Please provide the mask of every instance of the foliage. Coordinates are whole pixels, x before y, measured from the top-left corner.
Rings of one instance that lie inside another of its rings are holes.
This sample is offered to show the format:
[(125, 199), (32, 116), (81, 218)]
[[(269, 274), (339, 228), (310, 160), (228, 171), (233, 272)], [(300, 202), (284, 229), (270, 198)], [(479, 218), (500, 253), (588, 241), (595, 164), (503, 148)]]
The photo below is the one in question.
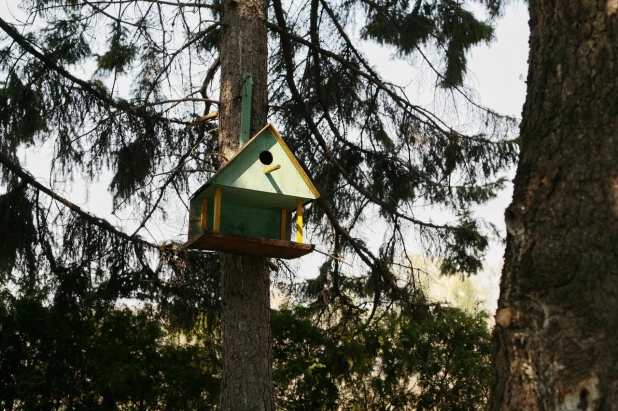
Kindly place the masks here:
[[(46, 304), (33, 296), (15, 297), (3, 291), (0, 300), (0, 404), (3, 409), (100, 409), (135, 408), (144, 410), (165, 409), (216, 409), (219, 396), (220, 372), (220, 349), (216, 331), (202, 322), (199, 331), (174, 337), (166, 333), (160, 320), (149, 305), (139, 309), (118, 308), (109, 310), (69, 308)], [(275, 369), (274, 374), (279, 410), (388, 410), (441, 409), (464, 410), (481, 409), (485, 403), (490, 375), (489, 353), (490, 345), (485, 312), (470, 314), (455, 308), (440, 308), (421, 321), (415, 321), (394, 311), (380, 313), (378, 320), (368, 327), (328, 328), (314, 324), (315, 308), (299, 305), (272, 311)]]
[(57, 304), (48, 307), (39, 299), (32, 297), (15, 298), (7, 292), (2, 292), (0, 300), (0, 406), (4, 409), (68, 409), (72, 410), (115, 409), (130, 406), (140, 409), (212, 409), (218, 402), (220, 363), (212, 340), (200, 339), (195, 344), (181, 345), (166, 337), (150, 306), (137, 310), (123, 309), (103, 310), (61, 306)]
[[(371, 288), (354, 282), (336, 284), (330, 279), (334, 270), (330, 267), (323, 267), (322, 275), (315, 280), (307, 281), (299, 299), (272, 314), (273, 322), (275, 375), (278, 405), (282, 410), (398, 410), (439, 409), (462, 410), (483, 409), (487, 398), (491, 374), (490, 353), (491, 347), (487, 313), (476, 309), (469, 311), (427, 302), (422, 293), (416, 293), (414, 304), (381, 305), (377, 308), (366, 305), (359, 308), (363, 313), (361, 318), (352, 315), (354, 302), (345, 299), (357, 289), (360, 297)], [(370, 322), (364, 321), (368, 317), (374, 318)]]
[[(410, 0), (375, 3), (366, 6), (368, 10), (367, 21), (362, 33), (364, 38), (371, 38), (383, 44), (394, 45), (400, 54), (411, 54), (417, 51), (420, 44), (432, 42), (445, 49), (445, 56), (446, 66), (441, 82), (444, 87), (462, 86), (466, 63), (465, 52), (472, 46), (484, 41), (488, 42), (492, 39), (493, 29), (489, 24), (480, 21), (458, 1), (417, 1), (410, 12)], [(498, 12), (493, 5), (494, 9), (490, 9), (491, 14)]]
[[(271, 30), (269, 90), (271, 116), (303, 164), (311, 173), (322, 196), (306, 213), (315, 241), (326, 243), (337, 255), (358, 256), (368, 270), (381, 277), (382, 290), (373, 290), (395, 299), (404, 292), (388, 280), (392, 263), (406, 264), (405, 236), (412, 232), (425, 253), (443, 260), (444, 273), (477, 273), (491, 233), (468, 210), (493, 198), (506, 181), (498, 175), (514, 162), (517, 152), (516, 142), (510, 139), (516, 122), (475, 104), (465, 86), (466, 50), (492, 39), (494, 19), (500, 14), (501, 1), (479, 1), (489, 14), (484, 22), (469, 10), (473, 1), (397, 0), (330, 2), (319, 0), (283, 7), (280, 0), (272, 2), (267, 26)], [(128, 2), (70, 2), (66, 3), (24, 2), (20, 9), (32, 17), (20, 32), (6, 20), (0, 20), (0, 73), (5, 79), (0, 84), (0, 151), (18, 167), (20, 149), (43, 145), (52, 149), (51, 183), (70, 180), (77, 175), (91, 183), (110, 170), (109, 188), (114, 200), (113, 215), (122, 217), (135, 232), (123, 240), (134, 242), (163, 225), (180, 242), (187, 226), (171, 216), (187, 214), (186, 199), (218, 165), (216, 125), (211, 122), (189, 127), (193, 120), (209, 111), (213, 102), (206, 98), (217, 78), (220, 2), (197, 2), (190, 8), (165, 2), (132, 0)], [(410, 101), (402, 88), (382, 78), (359, 48), (355, 38), (381, 42), (399, 56), (419, 60), (449, 92), (467, 115), (460, 126), (449, 110), (433, 112)], [(360, 227), (377, 213), (386, 230), (380, 254), (365, 245)], [(464, 217), (439, 225), (413, 216), (413, 208), (434, 205)], [(64, 225), (63, 218), (77, 218), (89, 227), (94, 222), (82, 214), (60, 213), (46, 223)], [(41, 264), (52, 264), (56, 247), (43, 254), (34, 241), (30, 254), (39, 254)], [(49, 208), (49, 199), (31, 194), (29, 208)], [(0, 169), (1, 180), (8, 183), (12, 174), (5, 163)], [(37, 229), (52, 234), (53, 230), (40, 224)]]

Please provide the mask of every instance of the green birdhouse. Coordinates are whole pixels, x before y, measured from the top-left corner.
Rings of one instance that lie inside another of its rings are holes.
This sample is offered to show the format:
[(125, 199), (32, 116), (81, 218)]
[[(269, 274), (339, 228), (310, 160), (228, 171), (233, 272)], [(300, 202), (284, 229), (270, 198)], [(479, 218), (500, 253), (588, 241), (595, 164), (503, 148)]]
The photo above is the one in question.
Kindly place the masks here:
[[(303, 243), (303, 205), (320, 196), (309, 177), (300, 165), (273, 125), (269, 124), (248, 141), (219, 171), (194, 193), (190, 200), (189, 239), (185, 246), (189, 248), (212, 250), (290, 259), (310, 253), (314, 245)], [(292, 234), (292, 216), (295, 212), (296, 223)], [(293, 236), (296, 241), (290, 241)]]

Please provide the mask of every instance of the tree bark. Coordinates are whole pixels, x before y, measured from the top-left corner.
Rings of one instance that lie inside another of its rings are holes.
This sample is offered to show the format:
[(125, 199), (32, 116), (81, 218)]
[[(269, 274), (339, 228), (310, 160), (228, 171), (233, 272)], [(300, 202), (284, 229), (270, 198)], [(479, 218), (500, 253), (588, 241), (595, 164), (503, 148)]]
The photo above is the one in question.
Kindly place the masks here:
[(521, 128), (521, 156), (514, 184), (513, 202), (506, 211), (507, 243), (494, 336), (494, 379), (489, 410), (618, 410), (618, 33), (618, 1), (552, 0), (530, 0), (530, 51), (527, 100), (524, 106)]
[[(269, 271), (266, 258), (220, 253), (221, 270), (222, 327), (223, 366), (220, 409), (224, 411), (274, 411), (274, 393), (272, 377), (272, 353), (270, 321)], [(250, 0), (236, 1), (225, 0), (223, 4), (222, 30), (220, 47), (221, 75), (219, 118), (219, 141), (220, 151), (228, 160), (239, 149), (243, 73), (252, 72), (253, 82), (251, 125), (251, 137), (267, 122), (267, 32), (266, 28), (267, 6), (266, 0)]]
[(238, 151), (239, 143), (243, 78), (243, 72), (252, 72), (253, 80), (251, 124), (251, 137), (266, 124), (268, 111), (267, 78), (267, 59), (268, 55), (266, 22), (267, 16), (267, 0), (245, 0), (241, 1), (227, 0), (223, 2), (222, 30), (220, 47), (221, 75), (220, 104), (219, 108), (220, 132), (219, 138), (220, 150), (228, 159)]
[(243, 256), (226, 253), (220, 253), (222, 267), (221, 292), (223, 310), (222, 319), (223, 372), (221, 396), (221, 411), (246, 411), (250, 410), (269, 411), (274, 410), (274, 394), (272, 376), (272, 351), (271, 344), (269, 271), (264, 258), (251, 256)]

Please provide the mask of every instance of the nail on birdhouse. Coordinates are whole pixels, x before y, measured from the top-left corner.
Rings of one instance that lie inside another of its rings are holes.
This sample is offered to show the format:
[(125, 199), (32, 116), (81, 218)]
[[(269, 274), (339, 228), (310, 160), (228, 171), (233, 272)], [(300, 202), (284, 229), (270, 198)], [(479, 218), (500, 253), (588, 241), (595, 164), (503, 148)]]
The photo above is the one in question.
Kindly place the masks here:
[(248, 141), (219, 171), (194, 193), (190, 200), (189, 240), (184, 246), (190, 248), (221, 251), (289, 259), (299, 257), (313, 251), (314, 245), (304, 243), (303, 205), (318, 198), (319, 194), (311, 180), (272, 124), (269, 124)]

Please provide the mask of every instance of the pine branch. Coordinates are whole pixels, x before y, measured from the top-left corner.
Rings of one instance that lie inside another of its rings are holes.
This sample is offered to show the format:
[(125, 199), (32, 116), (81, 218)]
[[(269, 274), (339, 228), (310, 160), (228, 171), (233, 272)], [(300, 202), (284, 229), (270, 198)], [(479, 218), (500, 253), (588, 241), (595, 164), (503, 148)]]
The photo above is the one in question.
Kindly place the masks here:
[[(141, 29), (154, 29), (153, 27), (149, 27), (130, 22), (113, 16), (97, 6), (92, 2), (86, 0), (82, 0), (85, 4), (89, 6), (97, 12), (115, 21), (119, 24), (125, 24)], [(97, 14), (94, 12), (93, 16)]]
[(334, 211), (328, 203), (323, 197), (320, 197), (316, 200), (326, 215), (336, 232), (346, 239), (352, 246), (363, 262), (372, 269), (377, 267), (376, 262), (378, 259), (368, 248), (358, 241), (343, 227), (342, 227), (337, 218)]
[[(48, 55), (39, 51), (23, 36), (11, 25), (0, 17), (0, 28), (27, 52), (41, 61), (49, 68), (73, 83), (78, 85), (85, 91), (101, 100), (104, 104), (127, 112), (136, 110), (140, 108), (166, 103), (170, 101), (147, 103), (146, 105), (130, 109), (127, 109), (126, 104), (121, 104), (106, 93), (97, 88), (91, 83), (78, 78), (73, 75), (57, 63)], [(159, 118), (169, 123), (171, 121), (176, 123), (185, 124), (187, 123), (174, 120)], [(215, 100), (206, 99), (209, 102), (215, 102)], [(203, 102), (205, 99), (198, 99)]]
[(78, 78), (74, 76), (58, 64), (49, 56), (40, 52), (23, 36), (11, 25), (1, 18), (0, 19), (0, 28), (27, 52), (35, 57), (45, 64), (46, 66), (72, 82), (78, 85), (84, 90), (110, 105), (116, 107), (117, 105), (115, 101), (106, 94), (93, 86), (93, 84)]
[(114, 235), (119, 237), (129, 242), (147, 246), (161, 251), (166, 250), (172, 250), (174, 247), (167, 247), (148, 242), (135, 236), (131, 236), (117, 229), (110, 223), (106, 220), (95, 216), (84, 210), (78, 206), (37, 181), (33, 176), (18, 165), (11, 161), (9, 157), (4, 153), (0, 151), (0, 163), (28, 184), (39, 191), (44, 193), (65, 206), (77, 214), (82, 218), (91, 224), (103, 229)]
[[(452, 88), (460, 94), (467, 101), (473, 106), (489, 115), (497, 117), (502, 117), (504, 116), (473, 101), (464, 91), (461, 87), (453, 86)], [(325, 0), (320, 0), (324, 8), (342, 36), (351, 47), (351, 43), (347, 37), (346, 33), (340, 25), (333, 11), (328, 6)], [(431, 62), (419, 46), (414, 47), (436, 76), (442, 80), (446, 80), (446, 78)], [(387, 14), (392, 11), (388, 7), (382, 6), (370, 0), (361, 0), (361, 2), (366, 4), (371, 7)], [(417, 3), (416, 7), (420, 7), (420, 3)]]
[[(317, 198), (317, 200), (336, 232), (346, 239), (352, 246), (360, 257), (372, 270), (372, 276), (379, 273), (388, 278), (392, 277), (392, 274), (387, 266), (366, 247), (351, 236), (348, 231), (341, 226), (333, 210), (323, 197)], [(373, 307), (369, 317), (364, 323), (359, 332), (360, 332), (368, 327), (376, 312), (382, 293), (381, 288), (376, 286), (374, 296)], [(404, 291), (395, 286), (394, 290), (400, 294)], [(374, 281), (378, 284), (377, 277)]]
[[(388, 204), (374, 196), (358, 184), (349, 174), (338, 161), (335, 157), (321, 133), (317, 125), (310, 114), (306, 104), (299, 91), (294, 80), (293, 75), (294, 66), (291, 46), (286, 38), (281, 37), (281, 45), (284, 57), (284, 61), (288, 86), (295, 100), (300, 107), (305, 121), (316, 139), (320, 147), (330, 161), (338, 170), (348, 183), (361, 194), (393, 215), (397, 216), (419, 226), (434, 229), (444, 229), (451, 230), (455, 228), (448, 225), (438, 225), (422, 221), (411, 217), (400, 212)], [(278, 24), (285, 27), (285, 22), (281, 4), (279, 0), (274, 0), (273, 3)]]
[[(220, 57), (218, 55), (209, 68), (207, 72), (202, 85), (199, 91), (203, 98), (207, 98), (207, 89), (208, 85), (212, 82), (216, 73), (220, 66)], [(210, 110), (210, 104), (206, 104), (204, 110), (203, 115), (207, 115)]]
[[(153, 87), (149, 91), (146, 96), (146, 101), (154, 89), (154, 85), (158, 82), (161, 77), (169, 68), (173, 62), (176, 57), (183, 51), (188, 48), (220, 26), (221, 23), (217, 22), (196, 35), (194, 38), (188, 41), (184, 44), (177, 50), (169, 56), (169, 60), (165, 66), (160, 71), (157, 75), (153, 82)], [(207, 100), (205, 96), (202, 97)], [(213, 100), (208, 102), (215, 102)]]
[[(315, 62), (313, 65), (314, 76), (316, 81), (317, 95), (323, 110), (324, 115), (333, 133), (339, 136), (339, 131), (335, 126), (329, 111), (324, 103), (324, 92), (322, 80), (320, 74), (320, 54), (314, 47), (314, 56)], [(371, 274), (373, 278), (372, 284), (374, 289), (374, 296), (372, 309), (369, 316), (362, 327), (359, 329), (358, 333), (362, 332), (371, 322), (374, 317), (382, 295), (382, 291), (381, 282), (378, 273), (382, 271), (382, 276), (386, 277), (390, 277), (390, 270), (377, 270), (373, 268)], [(318, 11), (319, 0), (311, 0), (310, 23), (310, 39), (315, 48), (319, 48), (318, 17)], [(319, 143), (331, 161), (340, 171), (346, 180), (351, 183), (351, 178), (335, 158), (323, 139), (321, 135), (315, 137), (319, 140)], [(382, 262), (377, 259), (377, 267), (382, 268)], [(314, 130), (318, 131), (317, 125)], [(306, 105), (304, 111), (306, 115)], [(395, 284), (393, 289), (397, 289)], [(293, 78), (290, 75), (288, 79)]]
[(215, 5), (202, 3), (176, 2), (157, 0), (114, 0), (110, 1), (93, 1), (88, 3), (95, 4), (120, 4), (137, 3), (139, 2), (144, 3), (148, 3), (162, 5), (167, 5), (180, 7), (201, 8), (205, 8), (210, 9), (216, 11), (221, 11), (221, 7)]
[(144, 104), (120, 111), (113, 114), (114, 117), (120, 115), (145, 108), (166, 104), (174, 103), (191, 102), (203, 102), (211, 104), (219, 104), (221, 103), (217, 100), (205, 98), (200, 98), (184, 97), (179, 99), (171, 99), (158, 101)]
[[(497, 117), (504, 117), (504, 116), (494, 111), (475, 102), (458, 86), (451, 87), (458, 92), (461, 96), (473, 106), (483, 111), (492, 116)], [(437, 77), (444, 81), (446, 78), (442, 73), (438, 71), (425, 54), (421, 49), (421, 48), (417, 46), (416, 49), (423, 59), (434, 73)]]
[(159, 189), (159, 194), (154, 204), (149, 211), (140, 224), (140, 226), (136, 229), (132, 235), (132, 237), (136, 236), (139, 231), (144, 228), (146, 224), (156, 209), (163, 198), (165, 191), (169, 185), (174, 179), (182, 169), (188, 157), (192, 155), (196, 148), (203, 142), (207, 135), (205, 135), (194, 145), (193, 145), (191, 149), (181, 156), (176, 167), (172, 171), (168, 172), (169, 176), (163, 184)]
[(285, 22), (278, 21), (278, 25), (268, 22), (266, 24), (268, 28), (292, 40), (318, 52), (338, 62), (367, 80), (383, 91), (396, 102), (403, 106), (412, 110), (420, 114), (425, 120), (418, 119), (421, 123), (438, 130), (442, 133), (446, 135), (448, 127), (443, 121), (422, 107), (411, 104), (407, 99), (399, 95), (385, 84), (383, 81), (362, 70), (339, 55), (315, 45), (301, 37), (289, 31), (285, 26)]
[[(153, 181), (155, 177), (169, 174), (180, 173), (180, 172), (185, 173), (192, 173), (203, 172), (216, 173), (216, 170), (212, 169), (203, 168), (201, 169), (176, 169), (169, 171), (158, 173), (153, 174), (150, 176), (150, 180), (142, 186), (136, 189), (139, 190), (137, 191), (145, 189), (148, 185), (152, 184)], [(181, 197), (180, 194), (179, 197)]]

